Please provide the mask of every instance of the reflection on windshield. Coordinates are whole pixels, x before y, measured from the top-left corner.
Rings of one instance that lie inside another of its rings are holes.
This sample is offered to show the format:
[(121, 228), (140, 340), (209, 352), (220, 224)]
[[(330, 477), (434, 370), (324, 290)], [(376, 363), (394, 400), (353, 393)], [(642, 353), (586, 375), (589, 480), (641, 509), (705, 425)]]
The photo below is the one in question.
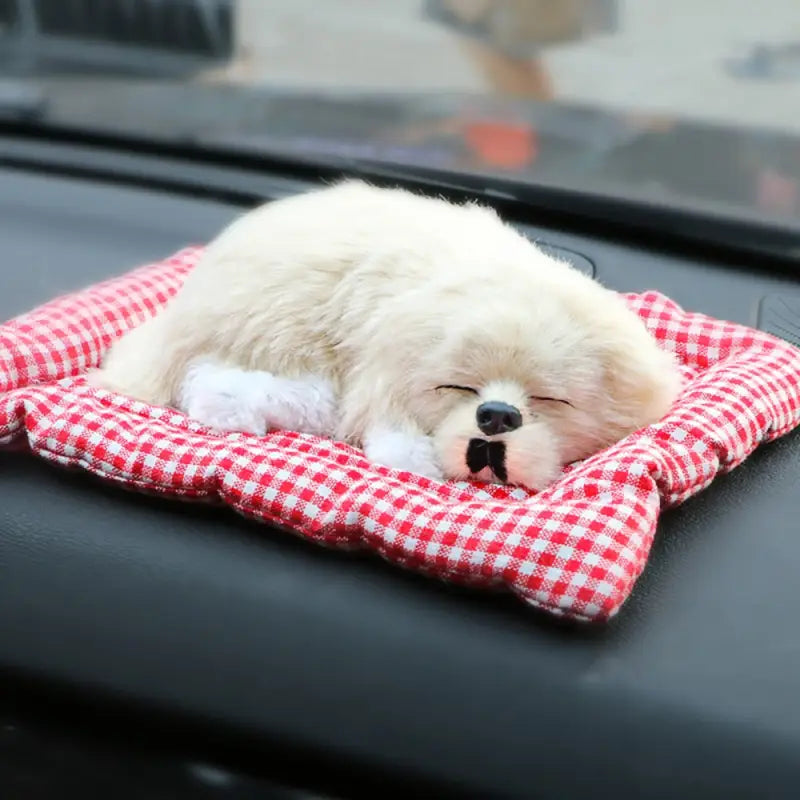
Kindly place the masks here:
[[(336, 156), (491, 175), (687, 206), (698, 204), (800, 228), (800, 7), (795, 0), (770, 0), (768, 7), (739, 0), (433, 0), (105, 0), (0, 0), (0, 64), (7, 76), (6, 98), (32, 84), (46, 92), (42, 116), (65, 124), (106, 128), (321, 158)], [(14, 104), (0, 95), (0, 114)]]

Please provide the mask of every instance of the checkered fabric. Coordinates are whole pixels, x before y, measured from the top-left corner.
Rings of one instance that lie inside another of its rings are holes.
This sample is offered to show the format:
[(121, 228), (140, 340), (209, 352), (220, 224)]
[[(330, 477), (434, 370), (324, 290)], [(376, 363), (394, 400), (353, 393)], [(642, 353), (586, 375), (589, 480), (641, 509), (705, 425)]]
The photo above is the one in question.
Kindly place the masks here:
[(737, 466), (761, 443), (785, 434), (800, 422), (800, 352), (781, 340), (751, 329), (685, 311), (657, 292), (625, 297), (665, 348), (677, 353), (687, 380), (677, 404), (663, 421), (635, 433), (609, 449), (566, 469), (560, 481), (538, 495), (513, 487), (438, 482), (370, 464), (358, 449), (306, 435), (280, 431), (261, 438), (246, 434), (216, 435), (172, 409), (154, 407), (87, 386), (81, 374), (97, 363), (108, 343), (152, 314), (175, 293), (202, 251), (190, 248), (165, 261), (56, 300), (0, 326), (0, 445), (24, 447), (51, 461), (80, 468), (133, 489), (189, 499), (219, 500), (241, 513), (330, 546), (374, 551), (395, 564), (457, 583), (508, 588), (529, 603), (556, 615), (585, 620), (606, 620), (618, 611), (645, 565), (661, 507), (677, 504), (706, 487), (716, 475)]

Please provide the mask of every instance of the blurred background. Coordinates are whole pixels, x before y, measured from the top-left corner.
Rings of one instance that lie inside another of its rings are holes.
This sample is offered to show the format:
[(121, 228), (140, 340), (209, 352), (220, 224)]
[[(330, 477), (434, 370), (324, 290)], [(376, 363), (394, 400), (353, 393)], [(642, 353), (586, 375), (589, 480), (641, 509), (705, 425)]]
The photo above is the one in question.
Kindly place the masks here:
[(110, 130), (264, 153), (276, 152), (316, 159), (371, 159), (399, 165), (470, 173), (621, 196), (657, 204), (692, 205), (726, 216), (744, 215), (793, 229), (800, 225), (800, 1), (768, 0), (759, 4), (737, 0), (257, 0), (0, 0), (0, 115), (92, 129)]

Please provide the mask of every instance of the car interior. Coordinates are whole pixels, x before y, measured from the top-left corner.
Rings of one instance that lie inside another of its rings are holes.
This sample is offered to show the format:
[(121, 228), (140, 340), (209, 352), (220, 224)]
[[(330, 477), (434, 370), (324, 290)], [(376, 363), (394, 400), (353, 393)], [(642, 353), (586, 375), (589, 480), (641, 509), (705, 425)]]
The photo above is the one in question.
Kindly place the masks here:
[[(683, 504), (664, 511), (647, 567), (618, 615), (600, 626), (562, 622), (501, 592), (461, 588), (399, 569), (370, 554), (330, 551), (278, 528), (246, 520), (223, 508), (144, 495), (47, 462), (19, 447), (0, 449), (0, 788), (6, 798), (94, 797), (137, 798), (376, 798), (392, 790), (408, 797), (543, 798), (791, 798), (800, 782), (800, 635), (794, 610), (800, 573), (800, 438), (794, 433), (757, 449), (747, 461)], [(480, 198), (535, 242), (619, 292), (660, 291), (688, 309), (757, 328), (800, 346), (800, 227), (796, 216), (776, 221), (730, 207), (667, 203), (600, 191), (611, 179), (593, 172), (591, 191), (579, 192), (580, 174), (553, 182), (568, 144), (553, 135), (550, 174), (537, 181), (443, 166), (324, 154), (296, 141), (294, 152), (236, 142), (229, 131), (193, 141), (97, 127), (90, 132), (12, 101), (0, 117), (0, 319), (8, 320), (49, 300), (209, 240), (248, 208), (350, 176), (459, 200)], [(641, 138), (625, 157), (620, 144), (603, 162), (617, 182), (643, 158)], [(799, 170), (800, 139), (793, 138), (791, 169)]]

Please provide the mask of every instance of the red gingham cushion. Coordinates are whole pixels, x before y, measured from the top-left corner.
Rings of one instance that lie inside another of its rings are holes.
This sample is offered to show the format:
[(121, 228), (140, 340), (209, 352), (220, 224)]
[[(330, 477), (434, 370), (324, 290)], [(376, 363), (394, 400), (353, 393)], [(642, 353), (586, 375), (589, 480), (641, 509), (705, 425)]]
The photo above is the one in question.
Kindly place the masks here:
[(86, 386), (82, 376), (114, 338), (154, 313), (178, 288), (202, 251), (189, 248), (176, 256), (47, 304), (0, 327), (0, 445), (26, 446), (44, 458), (86, 470), (134, 489), (177, 497), (218, 499), (245, 515), (275, 524), (326, 545), (373, 550), (394, 563), (444, 579), (481, 586), (505, 586), (531, 604), (558, 615), (587, 620), (606, 620), (617, 612), (646, 563), (661, 507), (677, 504), (706, 487), (717, 474), (736, 467), (759, 443), (777, 438), (797, 426), (800, 416), (800, 351), (762, 332), (685, 311), (655, 291), (625, 297), (664, 347), (678, 353), (687, 383), (669, 417), (579, 464), (568, 468), (559, 482), (537, 495), (517, 488), (439, 482), (371, 465), (357, 449), (306, 435), (280, 431), (262, 438), (245, 434), (215, 435), (176, 411), (153, 407)]

